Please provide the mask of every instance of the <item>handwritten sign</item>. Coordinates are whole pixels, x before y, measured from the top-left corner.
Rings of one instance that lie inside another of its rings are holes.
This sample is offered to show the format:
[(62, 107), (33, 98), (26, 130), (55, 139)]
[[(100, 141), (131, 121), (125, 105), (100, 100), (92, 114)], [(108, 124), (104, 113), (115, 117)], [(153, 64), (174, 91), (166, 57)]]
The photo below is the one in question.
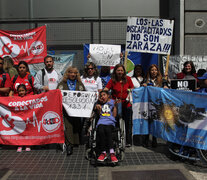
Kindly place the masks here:
[(92, 112), (93, 108), (94, 105), (97, 100), (98, 95), (96, 92), (80, 91), (70, 91), (62, 90), (63, 104), (64, 107), (69, 116), (78, 117), (90, 117)]
[(168, 20), (152, 18), (144, 18), (132, 17), (128, 17), (127, 25), (126, 42), (126, 51), (139, 52), (155, 53), (160, 54), (170, 54), (171, 46), (173, 31), (173, 27), (174, 21), (172, 20)]
[(91, 61), (95, 63), (96, 65), (101, 66), (115, 66), (115, 65), (120, 63), (120, 59), (121, 47), (120, 45), (114, 45), (96, 44), (90, 44), (89, 52), (91, 56)]

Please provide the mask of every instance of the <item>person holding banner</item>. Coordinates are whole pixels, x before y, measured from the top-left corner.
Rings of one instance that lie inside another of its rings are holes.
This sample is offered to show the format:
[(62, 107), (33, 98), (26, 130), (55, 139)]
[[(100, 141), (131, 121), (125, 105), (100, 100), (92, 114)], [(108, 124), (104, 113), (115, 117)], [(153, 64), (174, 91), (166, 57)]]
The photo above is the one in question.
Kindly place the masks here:
[[(65, 110), (64, 108), (63, 110), (63, 116), (65, 128), (65, 142), (67, 155), (71, 155), (73, 152), (73, 146), (75, 145), (79, 145), (79, 135), (81, 127), (81, 118), (79, 117), (73, 117), (69, 116)], [(76, 91), (85, 91), (85, 88), (80, 78), (80, 75), (78, 69), (75, 67), (68, 67), (64, 74), (63, 79), (58, 85), (57, 89), (63, 90)]]
[[(141, 64), (137, 64), (136, 66), (135, 64), (134, 71), (133, 75), (131, 79), (133, 83), (134, 87), (134, 88), (138, 88), (141, 87), (142, 83), (144, 79), (144, 72)], [(142, 144), (142, 136), (140, 135), (134, 135), (133, 137), (133, 141), (134, 145), (138, 145)], [(131, 96), (129, 99), (133, 100), (132, 99), (132, 92), (129, 92)]]
[[(146, 78), (143, 82), (143, 86), (150, 86), (161, 87), (168, 88), (168, 84), (166, 80), (164, 79), (163, 78), (159, 69), (157, 65), (156, 64), (152, 64), (149, 68), (147, 73)], [(149, 135), (144, 135), (143, 144), (143, 146), (148, 147), (149, 139)], [(152, 139), (152, 147), (157, 147), (157, 141), (156, 137), (153, 136)]]
[(198, 78), (200, 86), (200, 88), (196, 91), (202, 93), (207, 93), (207, 72), (202, 75), (204, 76), (198, 77)]
[[(25, 85), (24, 84), (20, 84), (20, 86), (19, 84), (17, 88), (18, 96), (23, 97), (27, 95), (27, 90)], [(17, 152), (22, 152), (23, 147), (21, 146), (20, 145), (17, 149)], [(25, 151), (29, 152), (30, 150), (31, 152), (31, 149), (28, 145), (25, 149)]]
[(29, 74), (29, 69), (28, 64), (24, 61), (20, 61), (18, 65), (18, 75), (13, 76), (13, 78), (11, 80), (11, 90), (9, 94), (9, 96), (18, 96), (18, 93), (17, 88), (20, 84), (24, 84), (26, 87), (28, 96), (29, 95), (33, 95), (34, 93), (34, 77)]
[[(101, 91), (103, 87), (102, 85), (102, 81), (100, 77), (99, 76), (98, 70), (96, 65), (92, 62), (87, 62), (85, 65), (84, 72), (82, 76), (81, 77), (82, 82), (85, 87), (86, 91), (96, 92), (100, 92)], [(83, 144), (86, 142), (84, 142), (87, 137), (87, 132), (90, 125), (90, 119), (86, 118), (83, 118), (82, 121), (82, 139), (81, 137), (82, 141), (81, 143)], [(89, 53), (88, 58), (90, 57), (90, 54)]]
[(192, 61), (186, 61), (183, 66), (184, 66), (181, 73), (176, 74), (176, 78), (179, 79), (196, 79), (197, 81), (197, 75), (195, 67)]
[(86, 91), (99, 92), (102, 90), (102, 83), (101, 78), (97, 75), (99, 75), (98, 70), (96, 66), (93, 62), (87, 62), (84, 69), (84, 73), (82, 77), (81, 75), (82, 84), (83, 83), (86, 89)]
[(54, 69), (54, 60), (52, 56), (46, 56), (44, 59), (45, 68), (42, 69), (38, 71), (35, 77), (35, 80), (34, 85), (37, 90), (39, 90), (40, 94), (42, 92), (48, 91), (54, 89), (56, 89), (59, 82), (61, 81), (62, 77), (61, 73), (60, 73)]
[(100, 72), (100, 77), (102, 81), (102, 82), (103, 90), (111, 78), (110, 70), (110, 66), (102, 66)]
[(131, 79), (133, 83), (134, 87), (135, 88), (139, 88), (141, 85), (144, 79), (144, 72), (142, 67), (141, 64), (136, 64), (138, 65), (135, 65), (134, 69), (134, 73)]
[(117, 103), (119, 103), (119, 105), (122, 105), (122, 114), (124, 121), (125, 119), (126, 138), (126, 146), (129, 147), (131, 146), (132, 142), (132, 107), (130, 102), (126, 100), (129, 91), (127, 90), (135, 88), (130, 77), (128, 76), (126, 76), (126, 71), (124, 65), (120, 64), (117, 64), (114, 69), (112, 75), (112, 76), (108, 83), (104, 89), (105, 90), (112, 90), (112, 99), (116, 100)]
[(4, 64), (4, 59), (0, 57), (0, 97), (8, 96), (11, 86), (11, 82), (9, 74), (4, 72), (3, 66)]

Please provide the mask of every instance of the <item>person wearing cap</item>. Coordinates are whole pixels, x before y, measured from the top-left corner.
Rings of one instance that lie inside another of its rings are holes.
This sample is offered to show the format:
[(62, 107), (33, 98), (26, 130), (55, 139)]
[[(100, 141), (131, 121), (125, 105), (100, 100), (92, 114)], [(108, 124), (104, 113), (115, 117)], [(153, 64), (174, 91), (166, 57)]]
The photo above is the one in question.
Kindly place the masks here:
[(198, 82), (199, 80), (200, 88), (196, 91), (202, 93), (207, 93), (207, 72), (202, 75), (204, 76), (198, 77)]

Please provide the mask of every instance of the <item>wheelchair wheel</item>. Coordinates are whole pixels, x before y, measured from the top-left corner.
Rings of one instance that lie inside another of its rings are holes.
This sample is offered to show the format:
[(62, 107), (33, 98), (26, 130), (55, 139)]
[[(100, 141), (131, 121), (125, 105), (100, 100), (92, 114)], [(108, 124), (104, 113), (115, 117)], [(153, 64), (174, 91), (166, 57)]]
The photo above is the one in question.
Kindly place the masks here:
[(206, 164), (204, 165), (207, 165), (207, 150), (205, 150), (197, 149), (197, 151), (202, 162)]
[(120, 151), (119, 158), (119, 159), (122, 163), (123, 159), (124, 161), (125, 155), (124, 151)]
[(87, 149), (85, 153), (85, 157), (87, 160), (91, 160), (92, 156), (92, 150), (91, 149)]

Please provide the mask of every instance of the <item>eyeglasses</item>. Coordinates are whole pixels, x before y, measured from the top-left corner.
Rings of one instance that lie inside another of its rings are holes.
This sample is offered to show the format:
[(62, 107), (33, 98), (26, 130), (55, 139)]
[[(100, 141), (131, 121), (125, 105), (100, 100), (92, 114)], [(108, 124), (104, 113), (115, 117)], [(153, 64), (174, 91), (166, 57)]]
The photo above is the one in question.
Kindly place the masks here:
[(95, 68), (86, 68), (89, 70), (93, 70)]

